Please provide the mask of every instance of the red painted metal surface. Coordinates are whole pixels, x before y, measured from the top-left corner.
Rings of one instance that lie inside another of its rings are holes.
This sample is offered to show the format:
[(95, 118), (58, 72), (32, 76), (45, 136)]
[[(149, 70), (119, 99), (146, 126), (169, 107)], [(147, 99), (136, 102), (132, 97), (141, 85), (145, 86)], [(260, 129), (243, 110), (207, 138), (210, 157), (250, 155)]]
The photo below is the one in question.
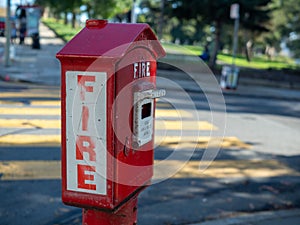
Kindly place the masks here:
[[(135, 120), (134, 115), (134, 93), (154, 89), (156, 85), (156, 60), (165, 54), (163, 49), (148, 25), (144, 24), (112, 24), (102, 20), (88, 20), (85, 28), (74, 37), (56, 56), (61, 61), (61, 73), (62, 155), (62, 200), (66, 204), (85, 208), (83, 214), (84, 224), (100, 224), (93, 221), (101, 219), (101, 224), (136, 224), (136, 199), (138, 194), (145, 186), (149, 185), (153, 172), (153, 152), (154, 138), (140, 146), (136, 147), (133, 133)], [(153, 101), (153, 112), (155, 107), (155, 101)], [(99, 162), (105, 163), (99, 166)], [(110, 221), (121, 221), (115, 223)]]
[(82, 222), (83, 225), (136, 225), (137, 223), (137, 196), (135, 196), (128, 201), (123, 205), (121, 209), (120, 209), (115, 212), (109, 212), (97, 210), (89, 209), (83, 209)]
[[(115, 150), (117, 163), (116, 166), (116, 173), (117, 185), (115, 185), (115, 204), (122, 202), (127, 196), (136, 191), (142, 186), (149, 185), (153, 172), (153, 153), (154, 137), (151, 141), (135, 150), (134, 150), (132, 133), (133, 129), (133, 105), (134, 99), (133, 92), (143, 91), (155, 88), (156, 68), (156, 60), (150, 51), (143, 48), (137, 47), (128, 53), (117, 65), (117, 69), (115, 81), (116, 95), (117, 97), (114, 103), (115, 105), (115, 115), (118, 119), (115, 124), (114, 130), (115, 132)], [(150, 63), (150, 76), (134, 79), (134, 76), (124, 76), (124, 74), (134, 74), (134, 67), (132, 66), (132, 62), (140, 62), (142, 59)], [(127, 153), (124, 155), (124, 143), (127, 139)]]

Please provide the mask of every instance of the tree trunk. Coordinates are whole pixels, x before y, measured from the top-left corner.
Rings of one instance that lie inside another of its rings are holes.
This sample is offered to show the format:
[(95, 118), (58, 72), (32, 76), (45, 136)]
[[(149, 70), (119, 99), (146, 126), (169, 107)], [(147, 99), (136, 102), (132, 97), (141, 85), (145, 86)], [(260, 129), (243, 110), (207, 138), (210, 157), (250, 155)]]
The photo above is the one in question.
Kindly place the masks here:
[(218, 52), (220, 48), (221, 32), (222, 26), (222, 22), (219, 20), (216, 21), (215, 30), (215, 43), (214, 48), (212, 54), (210, 58), (209, 65), (211, 69), (214, 69), (216, 62)]
[(94, 16), (92, 14), (92, 8), (90, 4), (87, 4), (86, 7), (87, 7), (86, 12), (89, 19), (94, 18)]
[(65, 12), (64, 15), (64, 25), (67, 25), (68, 24), (68, 20), (67, 15), (69, 13)]
[(74, 12), (72, 12), (72, 28), (75, 28), (76, 22), (76, 13)]

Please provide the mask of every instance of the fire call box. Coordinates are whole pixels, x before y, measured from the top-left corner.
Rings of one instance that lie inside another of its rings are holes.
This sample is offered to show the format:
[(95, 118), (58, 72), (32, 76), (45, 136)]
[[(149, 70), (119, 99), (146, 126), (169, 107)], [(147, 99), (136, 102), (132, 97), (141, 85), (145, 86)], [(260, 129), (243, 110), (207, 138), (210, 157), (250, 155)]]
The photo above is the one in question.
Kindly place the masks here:
[(165, 95), (165, 90), (155, 90), (155, 91), (152, 89), (140, 92), (135, 92), (134, 95), (134, 102), (136, 102), (134, 113), (134, 117), (133, 131), (135, 135), (134, 143), (137, 148), (143, 145), (152, 140), (153, 135), (154, 105), (154, 99)]
[(115, 24), (102, 20), (88, 20), (85, 27), (56, 54), (61, 63), (62, 122), (62, 199), (67, 204), (81, 207), (111, 210), (121, 207), (127, 200), (134, 196), (143, 188), (149, 184), (153, 173), (153, 160), (155, 104), (155, 98), (165, 95), (165, 90), (156, 90), (156, 60), (166, 54), (153, 32), (147, 24)]

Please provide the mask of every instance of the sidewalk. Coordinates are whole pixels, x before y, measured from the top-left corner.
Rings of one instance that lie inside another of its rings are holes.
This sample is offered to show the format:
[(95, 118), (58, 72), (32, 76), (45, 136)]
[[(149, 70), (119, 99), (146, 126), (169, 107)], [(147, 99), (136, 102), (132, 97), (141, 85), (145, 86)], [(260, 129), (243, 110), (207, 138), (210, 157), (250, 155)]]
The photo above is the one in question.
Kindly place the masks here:
[[(27, 82), (39, 84), (56, 85), (60, 85), (60, 66), (58, 61), (55, 57), (55, 54), (60, 50), (64, 43), (61, 39), (57, 38), (53, 32), (49, 28), (40, 23), (40, 39), (41, 49), (31, 49), (31, 37), (26, 37), (24, 45), (19, 45), (17, 44), (11, 45), (11, 64), (8, 68), (3, 66), (3, 56), (0, 68), (0, 77), (2, 80), (16, 82)], [(0, 44), (1, 48), (4, 48), (5, 38), (1, 36), (0, 40)]]
[[(248, 210), (255, 205), (259, 210), (264, 207), (263, 203), (272, 199), (273, 195), (272, 190), (266, 190), (268, 199), (262, 199), (258, 193), (251, 202), (245, 202), (246, 197), (242, 194), (250, 190), (256, 195), (255, 191), (260, 190), (260, 186), (267, 186), (268, 184), (254, 179), (255, 184), (249, 184), (243, 181), (231, 181), (231, 183), (225, 180), (218, 181), (206, 179), (199, 181), (191, 179), (181, 180), (174, 180), (166, 181), (165, 186), (154, 185), (146, 189), (142, 194), (140, 201), (143, 207), (139, 208), (143, 221), (148, 221), (149, 224), (158, 224), (154, 217), (162, 217), (164, 219), (170, 211), (183, 214), (186, 221), (182, 223), (173, 218), (175, 222), (172, 224), (214, 225), (280, 225), (284, 224), (295, 225), (300, 224), (300, 209), (260, 212), (255, 212), (247, 214), (226, 214), (220, 219), (219, 214), (223, 214), (218, 209), (223, 208), (229, 212)], [(60, 67), (58, 62), (55, 58), (55, 53), (65, 44), (60, 39), (56, 38), (53, 32), (42, 24), (40, 28), (41, 36), (41, 50), (31, 49), (29, 38), (26, 46), (15, 45), (16, 55), (12, 63), (11, 67), (5, 68), (1, 65), (0, 68), (0, 76), (3, 80), (10, 81), (17, 81), (30, 82), (57, 86), (60, 85)], [(244, 97), (263, 98), (290, 100), (300, 100), (300, 91), (281, 88), (275, 88), (256, 85), (248, 85), (243, 81), (236, 91), (230, 90), (221, 90), (218, 84), (217, 80), (210, 79), (210, 75), (204, 74), (196, 80), (200, 82), (200, 87), (191, 79), (187, 79), (180, 73), (172, 71), (163, 70), (159, 70), (158, 75), (167, 79), (163, 80), (159, 80), (158, 87), (173, 88), (169, 80), (176, 81), (179, 86), (190, 92), (201, 92), (212, 94), (222, 93), (225, 95), (232, 95)], [(81, 213), (78, 208), (74, 208), (74, 210), (66, 214), (64, 218), (48, 224), (62, 224), (66, 225), (75, 224), (80, 224)], [(286, 178), (280, 177), (283, 187), (297, 190), (299, 186), (291, 187), (288, 178), (285, 182), (281, 180)], [(280, 193), (274, 204), (283, 202), (285, 198), (289, 193)], [(244, 190), (233, 194), (227, 189), (232, 187), (236, 187), (238, 190), (243, 189)], [(190, 221), (192, 215), (197, 215), (197, 219)], [(199, 221), (204, 221), (198, 218), (206, 218), (207, 222), (197, 223)], [(209, 195), (202, 191), (209, 188)], [(202, 210), (191, 211), (190, 208), (197, 208)], [(212, 193), (218, 193), (212, 198)], [(188, 187), (190, 191), (187, 197)], [(3, 37), (0, 42), (3, 43)], [(161, 200), (167, 200), (162, 203)], [(172, 192), (174, 196), (170, 195)], [(212, 217), (207, 218), (208, 215)]]

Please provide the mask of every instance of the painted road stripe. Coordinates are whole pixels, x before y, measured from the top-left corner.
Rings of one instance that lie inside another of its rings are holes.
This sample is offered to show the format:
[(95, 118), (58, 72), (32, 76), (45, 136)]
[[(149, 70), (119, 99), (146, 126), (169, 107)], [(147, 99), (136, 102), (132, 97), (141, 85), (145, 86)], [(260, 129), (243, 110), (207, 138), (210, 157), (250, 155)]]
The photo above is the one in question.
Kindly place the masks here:
[[(280, 162), (276, 160), (231, 160), (213, 161), (207, 169), (203, 171), (199, 170), (199, 165), (201, 165), (199, 161), (188, 161), (185, 165), (183, 161), (173, 160), (162, 160), (164, 161), (155, 160), (154, 179), (168, 178), (172, 175), (172, 178), (260, 178), (286, 176), (300, 176), (299, 172), (292, 169)], [(0, 161), (0, 180), (27, 180), (50, 179), (61, 179), (61, 168), (60, 161), (31, 161)], [(169, 172), (173, 172), (173, 174), (166, 174), (165, 171)], [(180, 167), (184, 164), (184, 166)]]
[(162, 130), (217, 130), (217, 127), (210, 123), (206, 121), (184, 121), (186, 120), (180, 121), (172, 121), (156, 119), (155, 124), (155, 129)]
[(193, 114), (192, 113), (185, 110), (167, 109), (156, 109), (155, 111), (155, 115), (158, 119), (159, 117), (164, 118), (180, 119), (184, 118), (191, 118), (195, 119)]
[[(210, 123), (205, 121), (174, 121), (156, 120), (155, 124), (155, 128), (158, 130), (217, 130), (217, 127)], [(31, 127), (50, 128), (60, 128), (61, 126), (61, 121), (59, 120), (53, 120), (33, 119), (0, 119), (0, 128), (27, 128)]]
[[(17, 114), (36, 115), (38, 114), (43, 115), (60, 115), (60, 109), (59, 107), (55, 108), (42, 108), (22, 107), (7, 107), (3, 108), (0, 108), (0, 114), (6, 114), (10, 115), (11, 114)], [(156, 109), (156, 117), (165, 118), (180, 119), (180, 120), (184, 118), (193, 118), (193, 114), (183, 110), (162, 110), (158, 109), (157, 111)]]
[[(245, 143), (240, 140), (236, 137), (209, 137), (202, 136), (197, 138), (193, 137), (175, 137), (155, 136), (155, 145), (166, 146), (164, 147), (174, 148), (174, 149), (179, 147), (182, 148), (216, 148), (221, 147), (219, 148), (250, 149), (251, 145)], [(42, 135), (16, 134), (14, 135), (5, 135), (0, 137), (0, 146), (10, 146), (14, 145), (18, 146), (23, 145), (48, 146), (60, 146), (61, 140), (61, 135)]]
[(60, 129), (61, 127), (61, 121), (59, 120), (54, 120), (36, 119), (0, 119), (0, 128), (30, 128), (35, 127), (47, 129), (48, 128), (53, 128)]
[[(15, 115), (19, 114), (26, 115), (60, 115), (61, 111), (59, 105), (56, 105), (59, 107), (55, 108), (42, 108), (22, 107), (0, 107), (0, 115), (2, 114), (11, 115), (11, 114)], [(156, 112), (156, 116), (159, 121), (160, 118), (161, 122), (164, 118), (174, 119), (178, 119), (180, 120), (184, 118), (193, 118), (193, 114), (187, 111), (183, 110), (165, 110), (157, 109)], [(35, 102), (37, 106), (41, 103), (39, 102)], [(45, 106), (47, 105), (46, 101), (44, 105), (43, 104), (40, 106)], [(48, 105), (51, 106), (51, 104)]]
[[(223, 138), (219, 137), (198, 137), (181, 136), (183, 137), (175, 136), (155, 136), (155, 144), (175, 148), (180, 144), (180, 147), (195, 148), (195, 147), (200, 148), (220, 147), (227, 148), (235, 147), (240, 148), (250, 148), (251, 146), (241, 141), (235, 137), (227, 137)], [(156, 130), (215, 130), (218, 128), (211, 123), (204, 121), (182, 121), (183, 118), (193, 118), (193, 114), (185, 110), (165, 109), (157, 109), (156, 112), (157, 117)], [(59, 146), (61, 139), (60, 135), (52, 135), (16, 134), (8, 134), (0, 137), (0, 145), (40, 145)], [(56, 119), (49, 120), (43, 119), (25, 119), (21, 117), (23, 119), (0, 119), (0, 128), (30, 128), (34, 127), (45, 128), (53, 128), (60, 129), (60, 121)], [(45, 108), (19, 107), (21, 108), (13, 107), (7, 108), (0, 108), (0, 115), (23, 116), (35, 115), (40, 116), (60, 115), (60, 108)], [(36, 104), (41, 104), (41, 101), (37, 101)], [(165, 120), (165, 118), (169, 119), (173, 120)], [(60, 103), (57, 100), (56, 103)]]
[(155, 144), (158, 145), (165, 146), (170, 148), (174, 148), (174, 149), (179, 147), (182, 148), (219, 148), (217, 147), (223, 148), (227, 148), (250, 149), (252, 145), (245, 143), (236, 137), (219, 137), (201, 136), (197, 137), (191, 136), (155, 136)]
[[(166, 167), (166, 171), (179, 171), (172, 178), (261, 178), (265, 177), (292, 176), (300, 176), (300, 172), (299, 172), (276, 160), (222, 160), (214, 161), (204, 170), (199, 169), (202, 165), (206, 167), (208, 162), (204, 161), (203, 162), (195, 161), (188, 161), (184, 166), (184, 162), (176, 160), (170, 160), (158, 161), (156, 160), (157, 165), (161, 163), (160, 168)], [(166, 176), (161, 168), (160, 171), (156, 171), (155, 175), (157, 179)]]
[(61, 114), (61, 110), (58, 106), (58, 108), (38, 108), (24, 107), (14, 108), (16, 107), (13, 107), (9, 108), (0, 108), (0, 115), (59, 115)]
[(61, 177), (61, 165), (60, 161), (7, 161), (5, 162), (0, 162), (0, 180), (25, 180), (46, 179), (60, 179)]
[(0, 98), (15, 98), (19, 97), (26, 98), (37, 98), (35, 97), (42, 98), (60, 98), (60, 94), (56, 91), (52, 91), (48, 90), (47, 91), (43, 90), (35, 90), (37, 91), (27, 92), (4, 92), (0, 93)]
[(60, 146), (61, 140), (61, 136), (59, 135), (37, 135), (21, 134), (17, 134), (15, 135), (5, 135), (0, 137), (0, 146), (13, 146), (11, 145), (20, 146), (25, 145), (44, 146)]
[(17, 106), (29, 106), (27, 105), (36, 106), (55, 106), (59, 107), (61, 106), (61, 102), (59, 101), (53, 101), (49, 100), (41, 101), (31, 101), (31, 100), (25, 103), (21, 101), (9, 101), (3, 100), (5, 101), (0, 101), (0, 105), (7, 105), (12, 106), (10, 105)]

